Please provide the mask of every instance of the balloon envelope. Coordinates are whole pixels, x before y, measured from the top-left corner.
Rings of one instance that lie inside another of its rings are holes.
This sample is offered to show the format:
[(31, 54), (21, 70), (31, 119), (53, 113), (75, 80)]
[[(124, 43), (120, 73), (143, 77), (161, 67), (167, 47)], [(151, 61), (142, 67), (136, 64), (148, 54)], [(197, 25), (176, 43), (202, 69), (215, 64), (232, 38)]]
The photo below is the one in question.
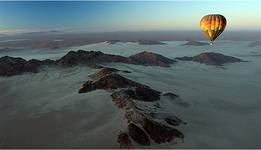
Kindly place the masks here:
[(203, 33), (208, 39), (211, 43), (223, 32), (226, 26), (226, 19), (223, 15), (217, 14), (210, 14), (203, 17), (200, 22), (200, 27)]

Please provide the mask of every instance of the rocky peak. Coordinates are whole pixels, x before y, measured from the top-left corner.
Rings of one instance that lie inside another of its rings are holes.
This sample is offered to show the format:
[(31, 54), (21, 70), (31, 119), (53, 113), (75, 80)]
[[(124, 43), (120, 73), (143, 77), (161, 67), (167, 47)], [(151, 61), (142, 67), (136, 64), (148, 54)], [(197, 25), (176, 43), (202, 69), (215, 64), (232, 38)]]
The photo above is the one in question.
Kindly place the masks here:
[(57, 61), (58, 64), (64, 66), (71, 66), (81, 64), (97, 64), (102, 63), (119, 62), (126, 62), (126, 58), (122, 56), (107, 54), (105, 54), (99, 51), (89, 51), (79, 50), (77, 51), (71, 51), (67, 53), (67, 54)]
[(209, 52), (204, 52), (206, 53), (202, 53), (198, 55), (191, 57), (186, 57), (188, 56), (183, 57), (179, 57), (175, 59), (186, 61), (193, 61), (206, 64), (209, 65), (214, 65), (221, 66), (226, 63), (232, 63), (239, 62), (243, 62), (243, 60), (231, 56), (227, 56), (219, 53)]
[(177, 61), (168, 58), (161, 55), (150, 52), (143, 51), (143, 52), (133, 55), (129, 57), (131, 59), (132, 63), (137, 64), (147, 65), (151, 65), (164, 67), (168, 67), (173, 63)]
[(37, 64), (32, 63), (34, 62), (29, 62), (21, 58), (15, 58), (7, 56), (0, 58), (0, 76), (11, 76), (19, 74), (22, 74), (24, 72), (37, 72), (38, 70), (37, 66), (39, 65)]

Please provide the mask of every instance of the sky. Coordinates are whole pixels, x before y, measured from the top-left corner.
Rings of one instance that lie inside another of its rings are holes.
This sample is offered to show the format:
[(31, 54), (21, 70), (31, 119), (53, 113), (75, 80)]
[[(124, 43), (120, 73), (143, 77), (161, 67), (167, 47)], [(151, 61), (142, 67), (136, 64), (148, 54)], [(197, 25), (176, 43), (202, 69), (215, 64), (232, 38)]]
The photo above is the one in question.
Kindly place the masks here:
[(136, 31), (159, 30), (198, 30), (201, 17), (208, 14), (221, 14), (225, 16), (227, 20), (227, 30), (259, 30), (261, 27), (261, 1), (208, 1), (203, 1), (111, 1), (80, 1), (76, 2), (70, 1), (44, 1), (46, 2), (36, 1), (24, 2), (0, 1), (0, 33), (3, 32), (34, 30), (81, 30), (93, 32), (116, 31)]

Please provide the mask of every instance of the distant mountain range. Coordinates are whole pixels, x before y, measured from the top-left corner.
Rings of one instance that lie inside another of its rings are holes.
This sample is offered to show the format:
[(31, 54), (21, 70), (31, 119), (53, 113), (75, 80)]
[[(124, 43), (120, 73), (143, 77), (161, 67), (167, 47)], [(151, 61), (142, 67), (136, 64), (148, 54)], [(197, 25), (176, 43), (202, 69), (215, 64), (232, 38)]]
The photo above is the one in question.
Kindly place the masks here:
[[(69, 32), (59, 31), (53, 30), (55, 31), (41, 32), (31, 32), (18, 34), (8, 35), (0, 35), (0, 41), (8, 40), (13, 39), (28, 39), (27, 41), (5, 42), (0, 45), (1, 48), (10, 47), (15, 47), (38, 48), (61, 48), (74, 46), (78, 46), (92, 43), (103, 42), (108, 41), (113, 44), (119, 41), (126, 42), (131, 42), (135, 41), (141, 44), (146, 44), (150, 45), (155, 43), (158, 44), (164, 44), (159, 41), (185, 41), (188, 39), (192, 39), (196, 41), (207, 40), (200, 31), (139, 31), (141, 32), (136, 31), (130, 32), (126, 31), (118, 32), (98, 32), (94, 33), (82, 32), (83, 33), (77, 32)], [(248, 41), (261, 41), (261, 31), (225, 31), (217, 40)], [(54, 41), (57, 39), (63, 39), (63, 41), (58, 42)], [(152, 40), (154, 42), (148, 42)]]

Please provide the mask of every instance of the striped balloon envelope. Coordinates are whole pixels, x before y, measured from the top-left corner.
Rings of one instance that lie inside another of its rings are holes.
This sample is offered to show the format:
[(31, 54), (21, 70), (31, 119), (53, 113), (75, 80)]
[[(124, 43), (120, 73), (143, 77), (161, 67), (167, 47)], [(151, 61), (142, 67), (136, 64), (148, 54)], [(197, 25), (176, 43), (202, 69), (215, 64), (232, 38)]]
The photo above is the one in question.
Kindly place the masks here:
[(226, 19), (223, 15), (217, 14), (210, 14), (203, 17), (200, 22), (200, 27), (203, 33), (208, 39), (210, 41), (210, 45), (212, 45), (213, 41), (223, 32), (226, 26)]

